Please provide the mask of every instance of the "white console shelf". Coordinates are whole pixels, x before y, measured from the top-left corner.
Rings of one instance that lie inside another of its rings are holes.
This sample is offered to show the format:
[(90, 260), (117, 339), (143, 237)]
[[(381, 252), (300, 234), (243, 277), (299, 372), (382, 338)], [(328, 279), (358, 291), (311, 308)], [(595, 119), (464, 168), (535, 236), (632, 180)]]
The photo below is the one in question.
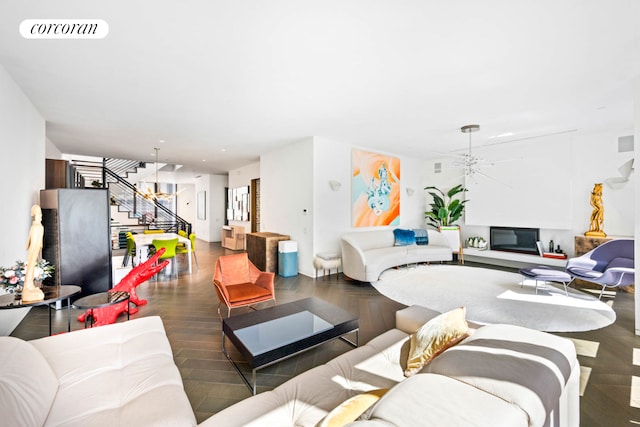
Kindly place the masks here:
[(538, 255), (534, 255), (510, 252), (489, 250), (481, 250), (474, 248), (464, 248), (464, 256), (465, 260), (491, 264), (505, 265), (515, 267), (520, 267), (524, 264), (529, 265), (544, 265), (565, 268), (568, 259), (547, 258)]

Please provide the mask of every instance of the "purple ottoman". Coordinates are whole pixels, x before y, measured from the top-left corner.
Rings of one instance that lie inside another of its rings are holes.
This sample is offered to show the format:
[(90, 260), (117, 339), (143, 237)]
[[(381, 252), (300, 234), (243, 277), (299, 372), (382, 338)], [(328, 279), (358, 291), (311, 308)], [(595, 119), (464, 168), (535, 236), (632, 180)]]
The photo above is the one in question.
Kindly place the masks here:
[[(535, 290), (537, 295), (538, 281), (545, 281), (558, 282), (563, 284), (566, 296), (568, 296), (567, 286), (572, 280), (571, 276), (567, 273), (563, 271), (556, 270), (546, 266), (533, 266), (520, 269), (519, 273), (526, 278), (535, 280), (536, 287)], [(525, 284), (522, 282), (521, 287)]]

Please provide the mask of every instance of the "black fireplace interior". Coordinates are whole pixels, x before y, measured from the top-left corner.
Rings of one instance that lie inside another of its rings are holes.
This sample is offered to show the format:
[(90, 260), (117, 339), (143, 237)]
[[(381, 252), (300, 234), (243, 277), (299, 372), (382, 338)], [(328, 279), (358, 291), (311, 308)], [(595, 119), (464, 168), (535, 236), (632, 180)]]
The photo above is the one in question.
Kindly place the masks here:
[(539, 229), (535, 228), (501, 227), (490, 227), (490, 248), (494, 250), (530, 254), (539, 255), (537, 244), (539, 237)]

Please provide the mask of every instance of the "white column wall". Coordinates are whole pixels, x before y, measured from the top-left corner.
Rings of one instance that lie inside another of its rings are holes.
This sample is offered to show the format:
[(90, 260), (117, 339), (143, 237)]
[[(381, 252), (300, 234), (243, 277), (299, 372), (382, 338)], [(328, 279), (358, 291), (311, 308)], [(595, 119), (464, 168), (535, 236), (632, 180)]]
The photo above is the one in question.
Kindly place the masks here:
[[(39, 190), (44, 188), (45, 180), (45, 121), (40, 114), (2, 66), (0, 65), (0, 134), (0, 150), (4, 158), (11, 160), (4, 162), (0, 172), (0, 192), (3, 202), (3, 207), (0, 211), (0, 223), (5, 224), (0, 252), (0, 266), (12, 266), (17, 259), (26, 260), (26, 243), (31, 223), (31, 206), (39, 201)], [(0, 335), (8, 335), (28, 312), (29, 309), (0, 310)]]
[(313, 275), (311, 265), (313, 254), (313, 235), (314, 201), (313, 194), (314, 190), (313, 177), (314, 164), (313, 153), (313, 139), (309, 138), (303, 141), (291, 144), (263, 155), (260, 160), (261, 194), (260, 198), (261, 208), (261, 231), (289, 235), (291, 239), (297, 242), (298, 248), (298, 271), (309, 276)]
[[(221, 228), (224, 223), (225, 208), (224, 203), (224, 192), (229, 178), (225, 175), (203, 175), (195, 179), (196, 216), (193, 229), (196, 234), (197, 238), (209, 242), (221, 242)], [(206, 220), (201, 220), (197, 218), (197, 198), (200, 191), (206, 191)]]
[[(636, 183), (634, 219), (636, 218), (634, 222), (635, 250), (635, 255), (640, 254), (640, 223), (637, 219), (637, 212), (640, 212), (640, 185), (637, 184), (639, 171), (638, 170), (638, 154), (640, 150), (639, 146), (640, 142), (640, 76), (637, 76), (634, 82), (634, 107), (635, 139), (634, 144), (635, 162), (635, 166), (636, 171), (631, 175), (631, 179)], [(640, 293), (637, 288), (634, 295), (635, 299), (635, 331), (636, 335), (640, 335)]]

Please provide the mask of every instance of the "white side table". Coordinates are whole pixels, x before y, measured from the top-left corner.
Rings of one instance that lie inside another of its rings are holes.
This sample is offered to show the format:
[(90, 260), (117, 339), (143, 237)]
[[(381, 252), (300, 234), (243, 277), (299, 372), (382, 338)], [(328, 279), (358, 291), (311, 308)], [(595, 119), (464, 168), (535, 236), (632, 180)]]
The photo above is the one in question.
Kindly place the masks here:
[(322, 270), (323, 274), (323, 281), (324, 279), (326, 270), (330, 271), (329, 272), (329, 277), (331, 274), (331, 270), (335, 268), (337, 276), (339, 276), (339, 269), (341, 266), (341, 259), (339, 254), (335, 253), (323, 252), (324, 253), (319, 253), (314, 257), (313, 262), (314, 267), (316, 276), (316, 280), (318, 276), (318, 270)]

